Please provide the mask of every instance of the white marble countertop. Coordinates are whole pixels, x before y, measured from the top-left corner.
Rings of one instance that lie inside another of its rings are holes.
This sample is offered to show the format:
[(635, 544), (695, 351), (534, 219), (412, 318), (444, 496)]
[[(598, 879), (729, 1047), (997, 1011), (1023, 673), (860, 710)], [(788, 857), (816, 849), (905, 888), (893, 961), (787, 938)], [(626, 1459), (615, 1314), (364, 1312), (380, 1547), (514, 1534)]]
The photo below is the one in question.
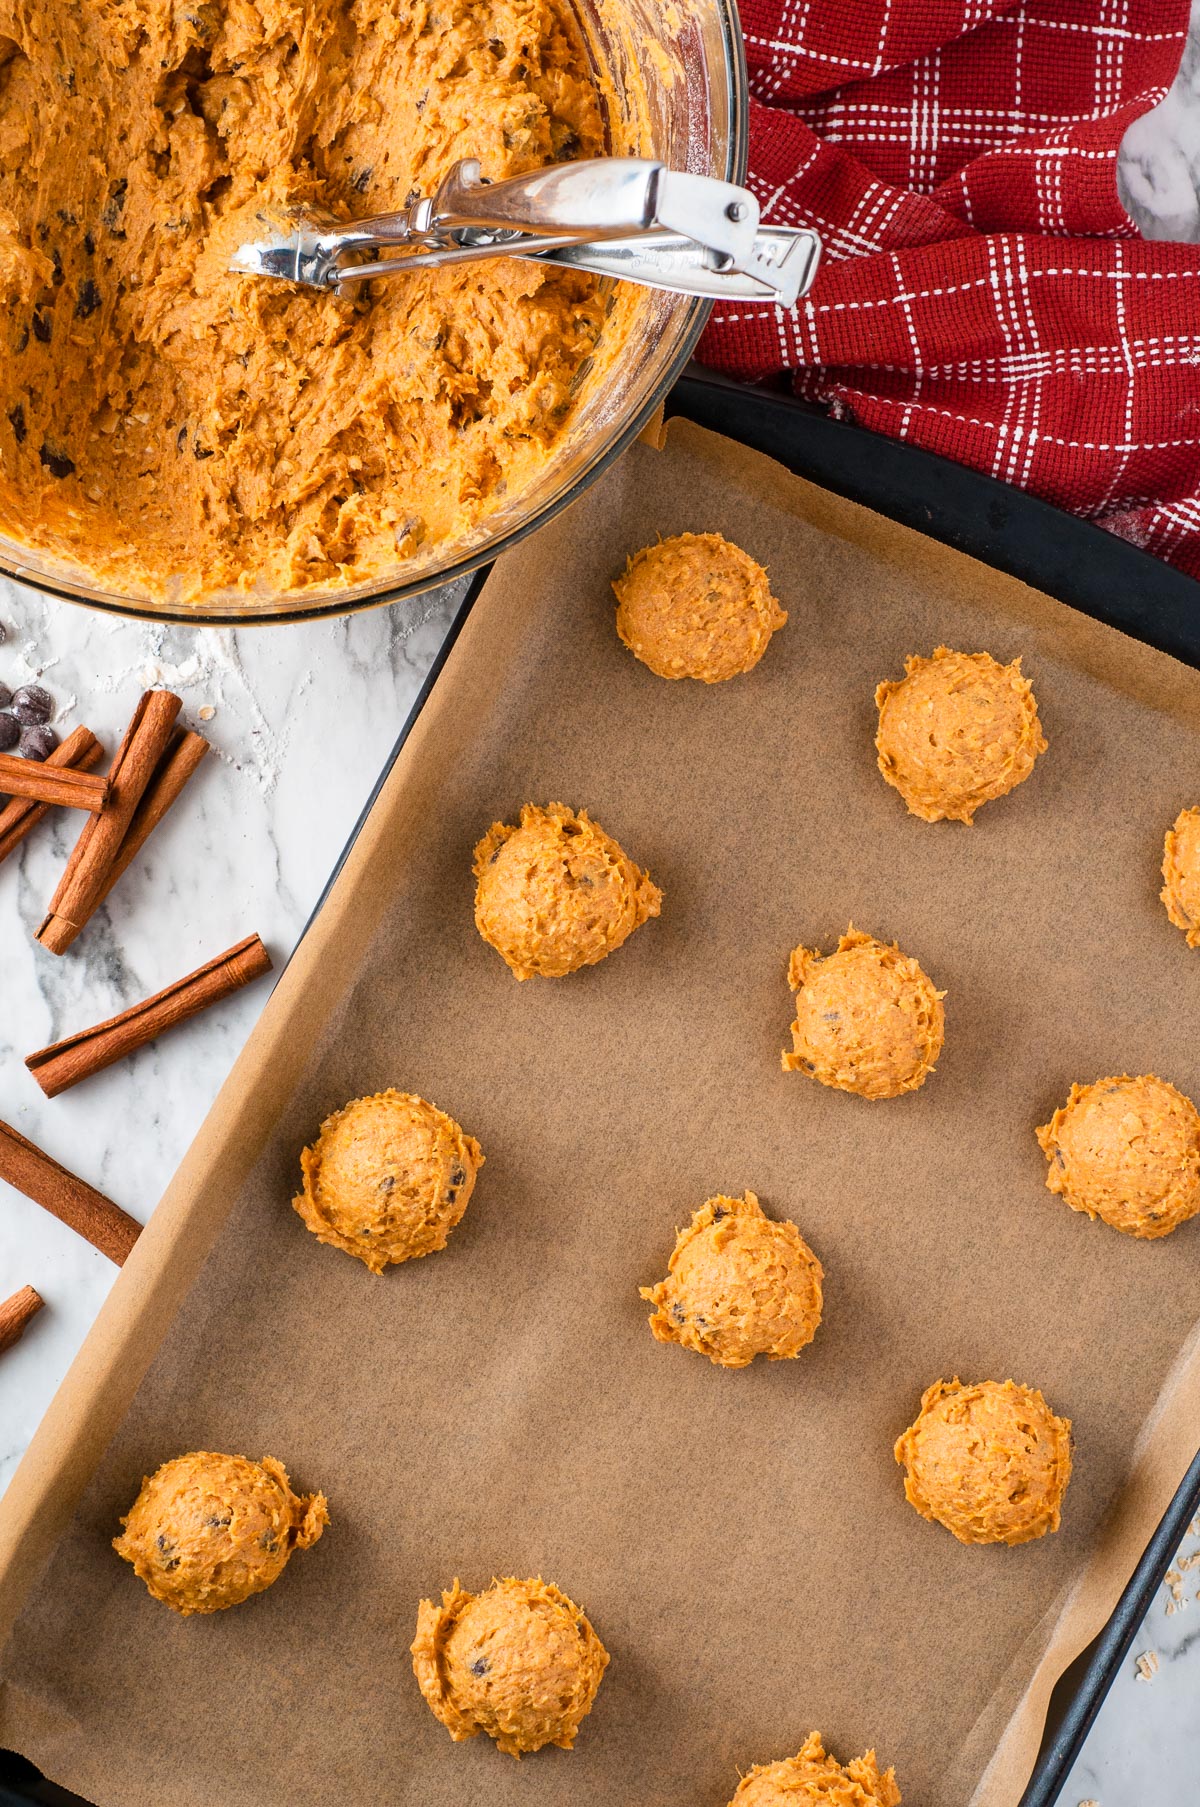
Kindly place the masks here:
[[(57, 699), (60, 721), (86, 723), (112, 749), (142, 689), (158, 683), (182, 694), (185, 721), (202, 728), (215, 747), (186, 795), (69, 956), (57, 961), (31, 940), (79, 823), (49, 818), (0, 869), (0, 907), (6, 922), (0, 981), (0, 1116), (143, 1220), (150, 1214), (269, 994), (268, 979), (57, 1100), (46, 1101), (21, 1062), (25, 1053), (127, 1006), (257, 929), (281, 968), (298, 937), (367, 798), (451, 619), (458, 595), (444, 594), (334, 622), (233, 632), (153, 627), (89, 613), (0, 581), (0, 680), (11, 687), (39, 676)], [(1196, 1807), (1200, 1794), (1200, 1532), (1199, 1520), (1176, 1567), (1157, 1596), (1060, 1798), (1065, 1807)], [(0, 1485), (2, 1490), (116, 1275), (106, 1258), (0, 1182), (0, 1296), (32, 1283), (48, 1305), (0, 1364)], [(1132, 130), (1122, 161), (1122, 193), (1148, 236), (1200, 238), (1200, 0), (1194, 0), (1193, 42), (1169, 101)]]

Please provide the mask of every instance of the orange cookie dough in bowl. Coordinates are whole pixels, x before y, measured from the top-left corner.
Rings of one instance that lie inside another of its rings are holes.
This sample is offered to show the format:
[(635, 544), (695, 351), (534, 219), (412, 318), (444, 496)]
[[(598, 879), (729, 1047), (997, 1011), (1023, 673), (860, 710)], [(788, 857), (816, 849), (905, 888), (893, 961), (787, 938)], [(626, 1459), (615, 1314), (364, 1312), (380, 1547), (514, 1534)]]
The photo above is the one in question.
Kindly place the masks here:
[(521, 809), (519, 827), (495, 822), (475, 849), (474, 871), (476, 876), (475, 922), (481, 936), (501, 954), (518, 981), (534, 976), (559, 977), (596, 963), (618, 948), (642, 923), (660, 913), (662, 893), (586, 811), (576, 813), (558, 802), (543, 808), (530, 804)]
[(728, 1807), (901, 1807), (902, 1797), (891, 1768), (881, 1772), (873, 1749), (844, 1767), (825, 1750), (820, 1733), (812, 1732), (796, 1757), (752, 1768), (743, 1778)]
[(477, 1141), (463, 1131), (454, 1119), (417, 1095), (390, 1090), (352, 1102), (323, 1121), (316, 1142), (301, 1153), (303, 1188), (293, 1201), (294, 1209), (318, 1240), (358, 1257), (376, 1275), (390, 1265), (441, 1250), (467, 1208), (484, 1155)]
[(325, 4), (84, 5), (43, 0), (0, 19), (0, 570), (119, 611), (224, 621), (356, 608), (464, 573), (561, 508), (626, 445), (683, 366), (708, 314), (706, 304), (527, 260), (496, 260), (361, 284), (343, 300), (229, 272), (229, 256), (263, 209), (294, 201), (349, 219), (402, 208), (415, 191), (428, 196), (459, 159), (476, 157), (491, 180), (593, 155), (652, 155), (679, 169), (741, 181), (747, 100), (730, 0), (693, 15), (622, 0), (600, 10), (571, 0), (475, 0), (458, 8), (392, 7), (383, 0), (330, 0)]
[(236, 1605), (276, 1582), (294, 1551), (312, 1547), (330, 1520), (324, 1494), (295, 1495), (282, 1464), (267, 1456), (259, 1464), (242, 1457), (199, 1450), (168, 1461), (146, 1479), (112, 1546), (132, 1566), (153, 1597), (182, 1615), (210, 1613)]
[(895, 1460), (905, 1468), (905, 1496), (922, 1517), (941, 1524), (963, 1544), (1023, 1544), (1059, 1529), (1061, 1504), (1071, 1473), (1071, 1423), (1053, 1413), (1040, 1392), (1008, 1381), (964, 1385), (956, 1378), (935, 1383), (924, 1393), (918, 1418), (895, 1444)]
[(645, 548), (630, 557), (624, 572), (612, 585), (618, 600), (616, 627), (621, 640), (649, 670), (666, 679), (692, 678), (712, 685), (752, 669), (763, 656), (773, 634), (787, 622), (787, 615), (771, 592), (767, 572), (743, 550), (717, 534), (686, 533)]
[(1188, 947), (1200, 947), (1200, 807), (1183, 809), (1165, 838), (1162, 872), (1164, 884), (1160, 895), (1171, 922), (1185, 933)]
[(555, 1586), (536, 1579), (508, 1578), (497, 1580), (480, 1596), (462, 1589), (457, 1579), (439, 1604), (422, 1599), (412, 1651), (414, 1673), (426, 1702), (457, 1743), (487, 1733), (502, 1751), (516, 1758), (551, 1744), (570, 1751), (581, 1722), (590, 1711), (610, 1658), (583, 1611)]
[(655, 1308), (649, 1325), (657, 1341), (677, 1343), (708, 1357), (714, 1364), (733, 1369), (746, 1367), (760, 1354), (772, 1360), (794, 1358), (812, 1341), (821, 1320), (823, 1268), (793, 1223), (767, 1218), (753, 1192), (741, 1198), (713, 1197), (695, 1213), (689, 1226), (679, 1233), (666, 1280), (639, 1291)]
[(970, 823), (980, 805), (1006, 794), (1030, 775), (1037, 757), (1047, 749), (1030, 682), (1022, 676), (1020, 657), (1003, 667), (987, 653), (963, 654), (940, 645), (929, 660), (916, 654), (907, 659), (905, 679), (880, 683), (874, 696), (880, 716), (876, 740), (879, 772), (901, 794), (911, 813), (930, 823), (947, 819)]
[(872, 1099), (891, 1098), (919, 1088), (934, 1068), (944, 1041), (943, 992), (937, 990), (915, 959), (851, 926), (830, 955), (798, 945), (790, 957), (788, 979), (796, 997), (796, 1018), (791, 1027), (793, 1049), (782, 1053), (783, 1070), (804, 1072), (828, 1086)]
[(1200, 1114), (1190, 1099), (1155, 1075), (1114, 1075), (1088, 1085), (1073, 1084), (1067, 1101), (1036, 1134), (1050, 1164), (1045, 1184), (1073, 1209), (1144, 1240), (1163, 1237), (1200, 1211)]

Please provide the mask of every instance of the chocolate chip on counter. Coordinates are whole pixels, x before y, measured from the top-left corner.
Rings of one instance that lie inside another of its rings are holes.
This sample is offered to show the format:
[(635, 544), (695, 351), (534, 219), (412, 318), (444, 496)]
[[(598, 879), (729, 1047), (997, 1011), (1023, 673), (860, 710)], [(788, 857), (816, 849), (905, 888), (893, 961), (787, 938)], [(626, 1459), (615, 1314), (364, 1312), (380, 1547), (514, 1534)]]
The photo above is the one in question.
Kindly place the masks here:
[(18, 402), (9, 410), (8, 419), (17, 444), (22, 444), (26, 437), (26, 425), (23, 404)]
[(43, 442), (39, 452), (40, 462), (57, 478), (62, 479), (71, 475), (76, 468), (73, 460), (64, 453), (57, 451), (47, 442)]
[(20, 756), (26, 759), (40, 762), (45, 760), (55, 751), (59, 744), (59, 737), (52, 727), (45, 725), (34, 725), (26, 728), (21, 732), (18, 749)]
[(39, 342), (45, 344), (51, 343), (51, 320), (39, 309), (35, 309), (32, 318), (33, 337)]
[(78, 292), (75, 309), (75, 318), (80, 319), (87, 318), (101, 306), (101, 296), (98, 287), (92, 279), (88, 278), (82, 284)]
[(0, 681), (0, 711), (7, 710), (12, 700), (12, 693), (8, 686)]
[(489, 1673), (490, 1666), (485, 1658), (479, 1657), (470, 1664), (471, 1673), (478, 1677), (482, 1677)]
[(20, 726), (13, 715), (6, 713), (0, 713), (0, 752), (8, 752), (17, 745), (20, 738)]
[(53, 712), (53, 699), (45, 689), (35, 684), (20, 686), (12, 697), (11, 706), (17, 721), (24, 727), (38, 725), (48, 722)]

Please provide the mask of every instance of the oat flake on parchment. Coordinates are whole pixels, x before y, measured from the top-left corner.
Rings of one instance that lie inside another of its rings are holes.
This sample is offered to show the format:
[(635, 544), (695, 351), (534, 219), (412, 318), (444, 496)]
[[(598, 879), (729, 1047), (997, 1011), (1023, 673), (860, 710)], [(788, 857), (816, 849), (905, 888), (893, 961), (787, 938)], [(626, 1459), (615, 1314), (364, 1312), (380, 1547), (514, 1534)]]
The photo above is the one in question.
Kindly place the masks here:
[(1143, 1681), (1149, 1682), (1158, 1671), (1159, 1663), (1156, 1652), (1150, 1650), (1140, 1655), (1136, 1660), (1136, 1678)]

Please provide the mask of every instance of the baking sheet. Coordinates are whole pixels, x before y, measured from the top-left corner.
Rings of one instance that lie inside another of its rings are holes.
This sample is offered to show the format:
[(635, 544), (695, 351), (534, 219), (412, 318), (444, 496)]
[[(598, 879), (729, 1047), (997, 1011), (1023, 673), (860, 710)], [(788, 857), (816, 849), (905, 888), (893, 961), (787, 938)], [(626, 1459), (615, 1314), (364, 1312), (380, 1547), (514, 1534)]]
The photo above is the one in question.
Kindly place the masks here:
[[(14, 1611), (37, 1574), (0, 1666), (0, 1737), (99, 1803), (354, 1802), (722, 1806), (749, 1765), (793, 1752), (816, 1725), (844, 1759), (873, 1742), (913, 1804), (1012, 1807), (1031, 1766), (1052, 1679), (1103, 1622), (1194, 1451), (1200, 1414), (1195, 1328), (1196, 1227), (1141, 1245), (1073, 1215), (1048, 1193), (1033, 1131), (1077, 1078), (1156, 1069), (1195, 1096), (1200, 966), (1156, 901), (1162, 830), (1191, 796), (1200, 738), (1200, 675), (715, 437), (676, 422), (662, 451), (640, 444), (560, 521), (500, 562), (332, 895), (128, 1268), (7, 1498), (0, 1526), (0, 1610)], [(456, 1748), (420, 1701), (407, 1662), (417, 1598), (451, 1582), (543, 1571), (585, 1604), (615, 1659), (575, 1751), (510, 1762), (483, 1740)], [(145, 1469), (196, 1445), (274, 1454), (330, 1497), (333, 1527), (270, 1593), (237, 1612), (180, 1622), (152, 1603), (106, 1546)], [(445, 1254), (376, 1279), (306, 1235), (289, 1209), (299, 1149), (327, 1109), (389, 1082), (421, 1091), (457, 1115), (489, 1155), (470, 1209)], [(491, 819), (552, 796), (592, 810), (665, 889), (664, 912), (606, 964), (558, 984), (516, 984), (471, 927), (470, 848)], [(907, 1508), (890, 1450), (929, 1380), (952, 1371), (1029, 1381), (1074, 1418), (1078, 1453), (1061, 1534), (1020, 1550), (965, 1550)], [(915, 822), (873, 769), (873, 683), (941, 640), (1027, 658), (1051, 747), (1029, 782), (966, 828)], [(746, 1188), (798, 1223), (827, 1268), (825, 1324), (799, 1361), (730, 1374), (650, 1338), (636, 1287), (663, 1273), (676, 1227), (708, 1193)], [(783, 968), (796, 940), (830, 944), (850, 919), (914, 952), (946, 993), (947, 1043), (937, 1074), (912, 1097), (869, 1105), (778, 1070), (792, 1008)], [(661, 684), (615, 641), (607, 580), (633, 546), (682, 529), (725, 531), (766, 562), (791, 620), (753, 676), (713, 690)], [(117, 1419), (120, 1424), (47, 1568), (40, 1566)]]

